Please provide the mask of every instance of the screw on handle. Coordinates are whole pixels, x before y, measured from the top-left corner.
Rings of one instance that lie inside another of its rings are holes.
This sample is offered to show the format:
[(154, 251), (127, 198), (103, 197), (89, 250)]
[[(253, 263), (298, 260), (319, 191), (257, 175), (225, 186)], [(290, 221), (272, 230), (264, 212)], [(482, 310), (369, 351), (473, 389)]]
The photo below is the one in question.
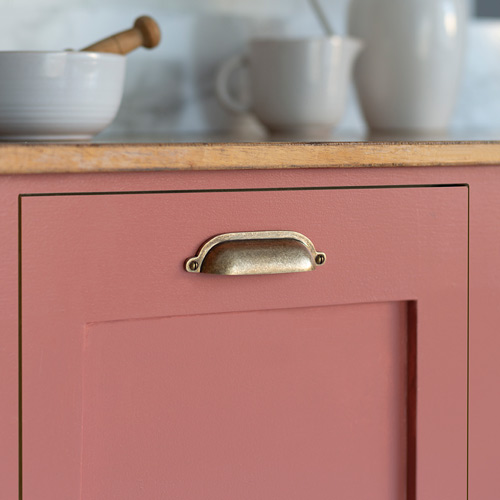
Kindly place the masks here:
[(116, 34), (93, 44), (81, 50), (83, 51), (96, 52), (105, 52), (125, 55), (139, 47), (153, 48), (157, 46), (161, 39), (161, 31), (156, 21), (148, 16), (142, 16), (136, 19), (133, 28)]

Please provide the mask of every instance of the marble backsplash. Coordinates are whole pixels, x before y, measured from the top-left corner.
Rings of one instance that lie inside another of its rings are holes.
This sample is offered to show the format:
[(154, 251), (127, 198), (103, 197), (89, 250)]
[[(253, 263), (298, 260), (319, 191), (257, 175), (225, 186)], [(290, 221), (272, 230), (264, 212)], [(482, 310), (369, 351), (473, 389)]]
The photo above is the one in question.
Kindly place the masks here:
[[(281, 34), (299, 36), (320, 34), (321, 30), (306, 3), (299, 0), (277, 0), (273, 3), (257, 0), (253, 2), (214, 0), (210, 2), (172, 0), (168, 1), (151, 0), (142, 3), (140, 9), (130, 1), (108, 2), (105, 8), (95, 0), (76, 0), (72, 2), (49, 0), (38, 6), (34, 0), (18, 0), (5, 3), (0, 23), (0, 50), (56, 50), (82, 47), (111, 33), (129, 27), (135, 18), (146, 13), (156, 18), (162, 27), (163, 41), (157, 49), (150, 51), (141, 49), (128, 56), (127, 81), (121, 108), (115, 121), (102, 135), (107, 136), (128, 134), (178, 136), (189, 134), (248, 130), (258, 134), (264, 132), (251, 116), (235, 117), (221, 108), (215, 96), (214, 81), (217, 70), (225, 59), (244, 50), (251, 37)], [(500, 129), (500, 22), (472, 19), (469, 26), (468, 43), (461, 88), (451, 128)], [(355, 90), (351, 88), (348, 106), (337, 131), (363, 130), (365, 126), (357, 104)], [(346, 0), (325, 0), (324, 4), (338, 32), (345, 33)]]

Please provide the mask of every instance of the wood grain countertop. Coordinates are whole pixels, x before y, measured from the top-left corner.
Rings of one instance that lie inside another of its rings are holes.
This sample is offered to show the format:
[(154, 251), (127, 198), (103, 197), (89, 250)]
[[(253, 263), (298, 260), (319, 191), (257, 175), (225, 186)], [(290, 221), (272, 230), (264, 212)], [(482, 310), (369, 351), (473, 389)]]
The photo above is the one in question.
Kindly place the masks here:
[[(169, 141), (164, 138), (108, 138), (86, 143), (0, 143), (0, 174), (66, 173), (175, 170), (281, 169), (286, 168), (337, 168), (443, 166), (460, 165), (500, 165), (500, 140), (462, 140), (478, 136), (471, 133), (464, 133), (458, 138), (452, 136), (442, 140), (413, 140), (398, 138), (360, 140), (356, 135), (343, 137), (339, 140), (298, 142), (268, 140), (248, 143), (240, 138), (228, 137), (195, 138), (191, 141)], [(493, 134), (478, 135), (490, 139)]]

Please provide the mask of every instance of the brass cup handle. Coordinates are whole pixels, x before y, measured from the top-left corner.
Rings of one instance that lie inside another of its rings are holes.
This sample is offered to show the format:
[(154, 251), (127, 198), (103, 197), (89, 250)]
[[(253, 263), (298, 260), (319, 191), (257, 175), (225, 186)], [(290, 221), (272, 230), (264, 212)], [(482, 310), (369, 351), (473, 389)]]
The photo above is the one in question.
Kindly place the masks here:
[(212, 238), (203, 245), (196, 256), (188, 259), (185, 264), (185, 271), (192, 273), (203, 273), (225, 275), (250, 275), (291, 273), (312, 271), (326, 262), (326, 254), (316, 251), (312, 242), (302, 234), (290, 231), (261, 231), (257, 232), (225, 233)]

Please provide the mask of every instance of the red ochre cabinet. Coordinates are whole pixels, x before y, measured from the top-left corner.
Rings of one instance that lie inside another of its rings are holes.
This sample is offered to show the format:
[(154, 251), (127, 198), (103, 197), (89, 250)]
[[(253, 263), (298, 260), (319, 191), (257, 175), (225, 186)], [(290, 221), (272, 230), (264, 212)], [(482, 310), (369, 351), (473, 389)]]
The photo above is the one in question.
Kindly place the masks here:
[[(272, 172), (167, 173), (15, 176), (0, 178), (3, 288), (1, 297), (2, 445), (0, 450), (1, 498), (32, 500), (175, 500), (291, 500), (316, 499), (419, 500), (496, 499), (500, 493), (492, 481), (499, 465), (498, 432), (491, 424), (500, 413), (497, 393), (500, 370), (493, 360), (498, 349), (499, 254), (498, 202), (493, 187), (500, 187), (499, 168), (455, 168), (422, 169), (300, 170), (283, 174)], [(183, 265), (211, 237), (226, 233), (263, 230), (301, 232), (328, 258), (312, 272), (253, 276), (227, 276), (187, 273)]]

